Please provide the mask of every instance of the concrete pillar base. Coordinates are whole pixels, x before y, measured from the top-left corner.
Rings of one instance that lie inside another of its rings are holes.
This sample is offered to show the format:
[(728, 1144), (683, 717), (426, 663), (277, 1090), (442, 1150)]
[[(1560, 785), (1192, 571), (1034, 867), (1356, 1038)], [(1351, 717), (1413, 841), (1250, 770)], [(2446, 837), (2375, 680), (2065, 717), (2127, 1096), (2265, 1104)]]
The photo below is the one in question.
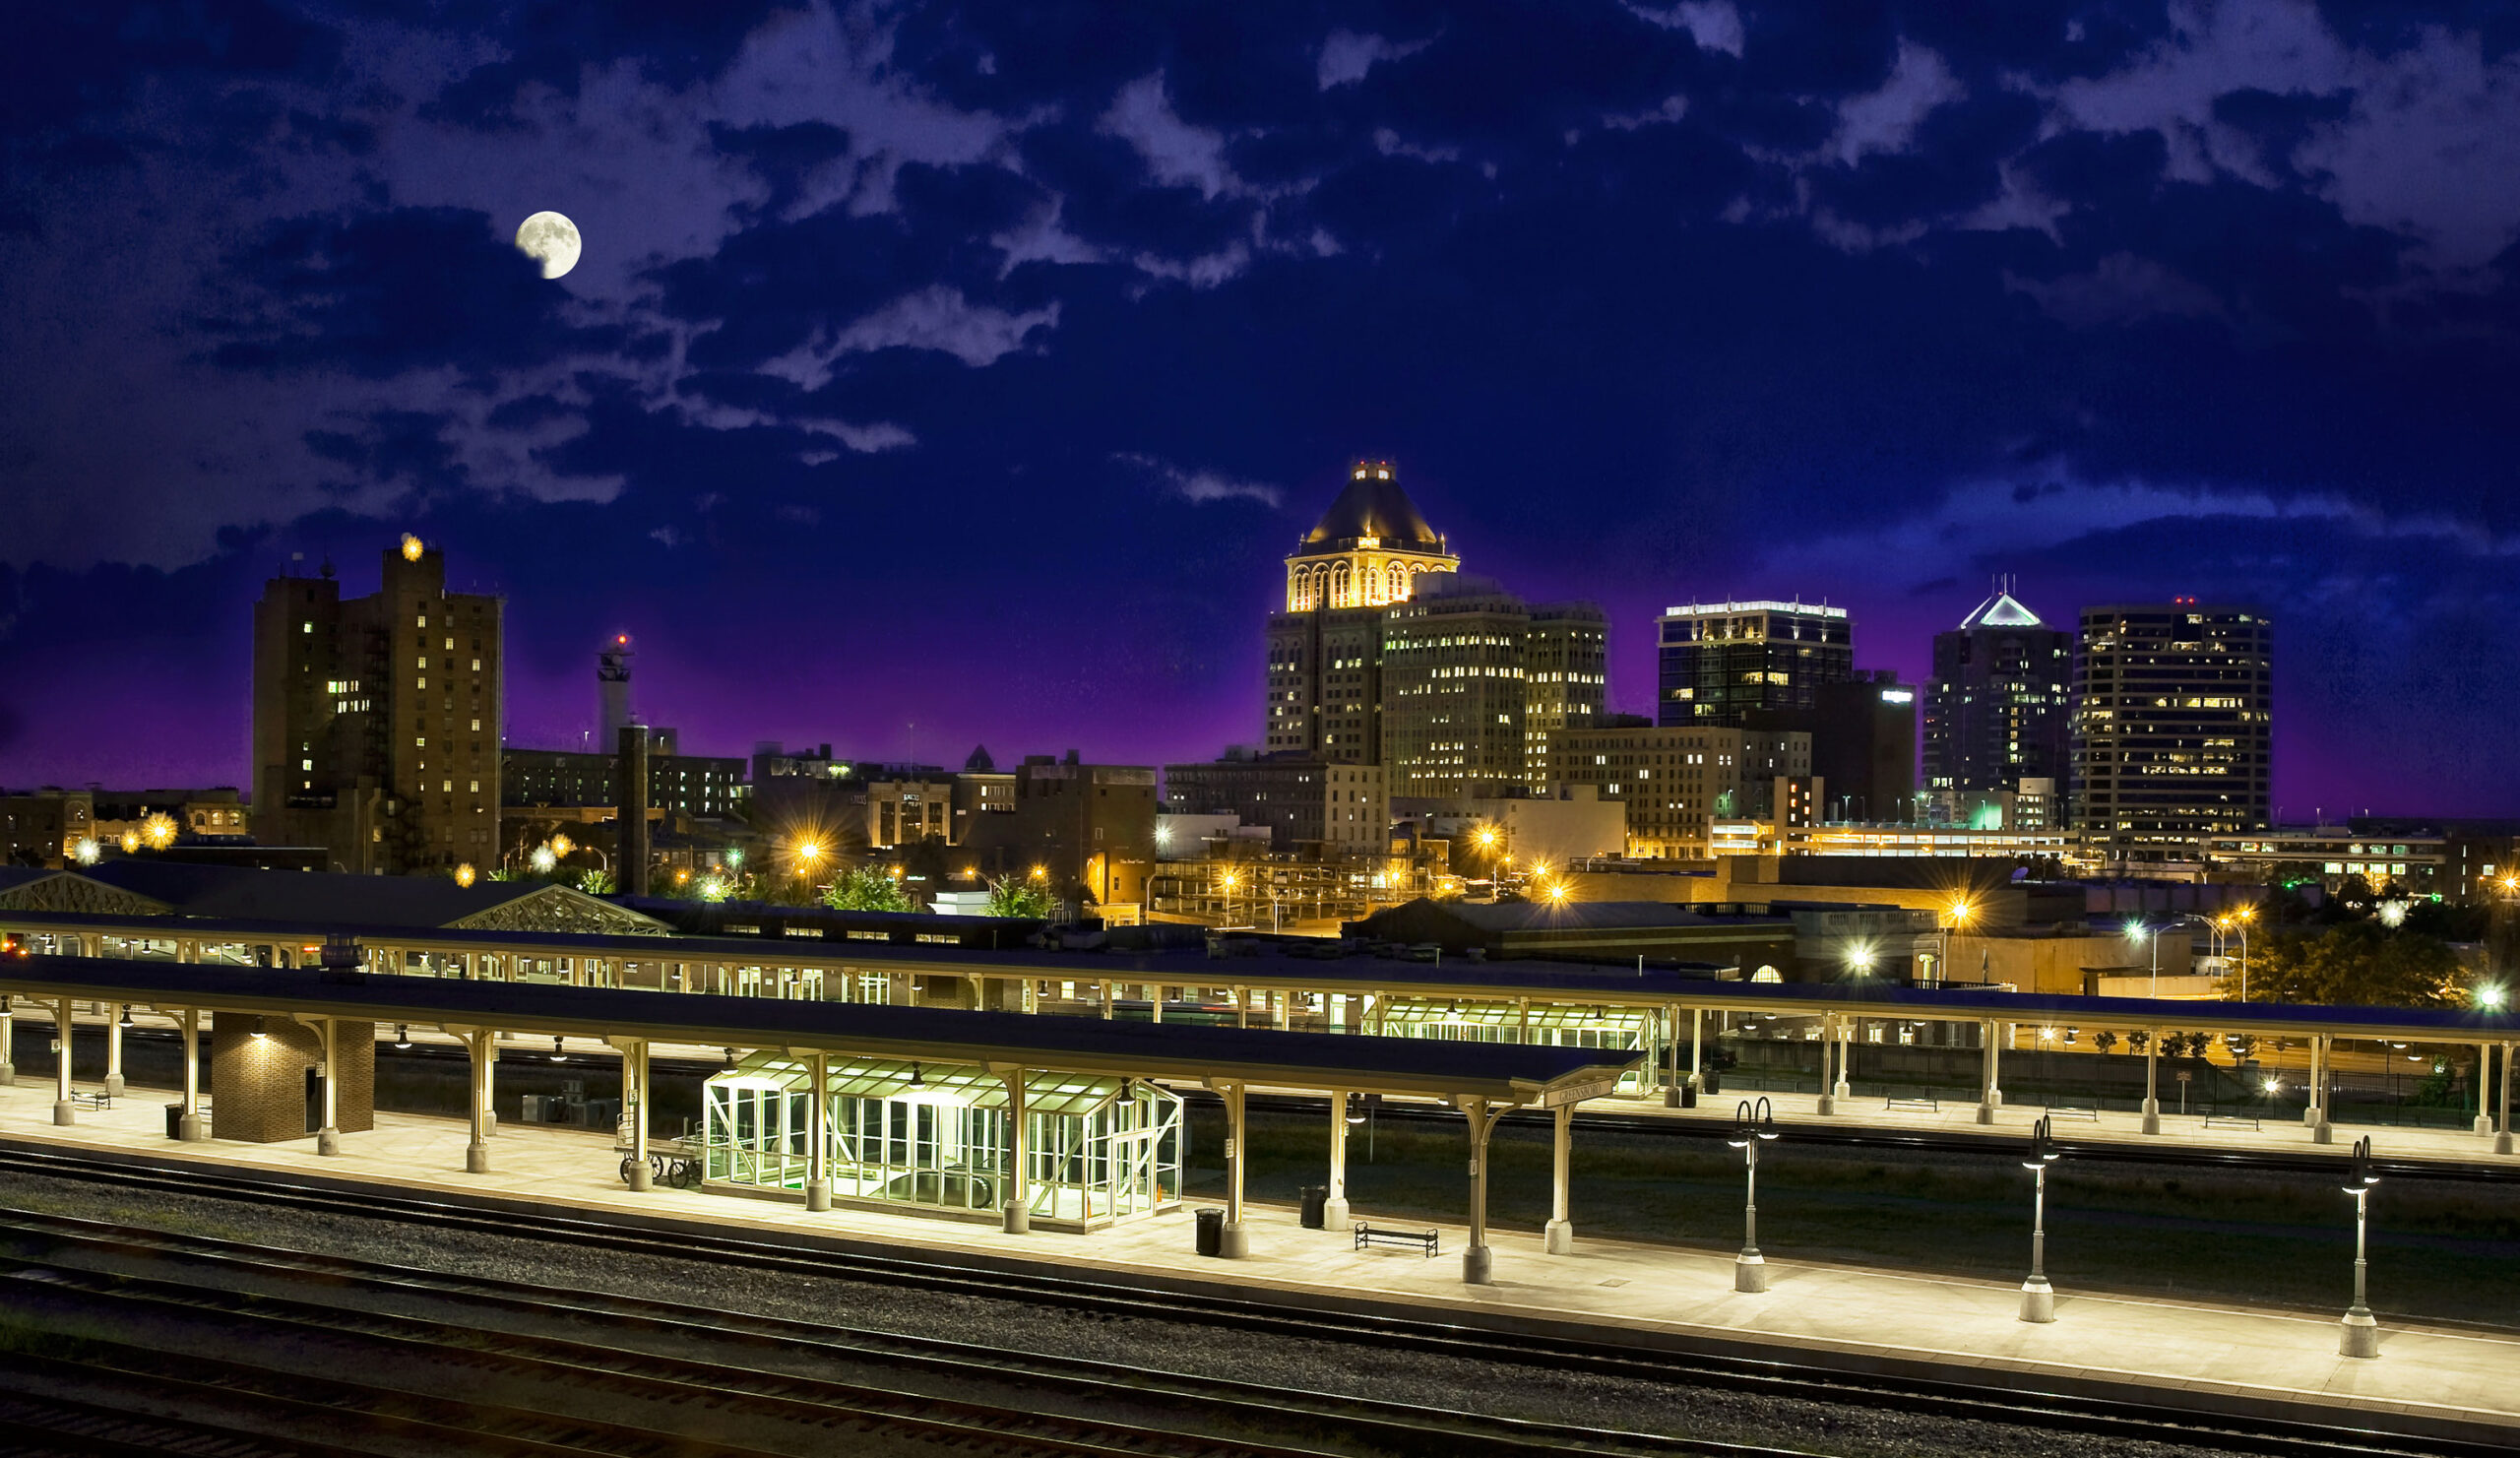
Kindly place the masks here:
[(2491, 1119), (2488, 1115), (2481, 1113), (2474, 1120), (2474, 1132), (2479, 1135), (2488, 1135), (2493, 1132)]
[(1770, 1269), (1762, 1256), (1755, 1253), (1744, 1253), (1737, 1256), (1734, 1265), (1734, 1290), (1739, 1293), (1766, 1293), (1770, 1288)]
[(1983, 1103), (1977, 1108), (1976, 1116), (1976, 1122), (1983, 1125), (1991, 1125), (1994, 1121), (1995, 1109), (1996, 1106), (1988, 1103)]
[(1842, 1079), (1834, 1087), (1832, 1094), (1836, 1100), (1845, 1100), (1851, 1097), (1851, 1089), (1848, 1082)]
[(1483, 1245), (1472, 1245), (1464, 1250), (1464, 1279), (1466, 1284), (1484, 1285), (1493, 1283), (1493, 1268), (1492, 1249)]
[(124, 1076), (116, 1074), (106, 1076), (103, 1080), (103, 1091), (106, 1096), (113, 1098), (123, 1098), (127, 1091), (127, 1084)]
[(7, 1087), (14, 1086), (16, 1082), (16, 1071), (12, 1063), (0, 1062), (0, 1087)]
[(468, 1144), (466, 1158), (466, 1170), (468, 1173), (486, 1173), (490, 1172), (489, 1155), (486, 1143), (475, 1141)]
[(2161, 1115), (2156, 1111), (2146, 1111), (2141, 1118), (2141, 1132), (2146, 1135), (2158, 1135), (2161, 1131)]
[(2306, 1105), (2301, 1117), (2304, 1124), (2313, 1124), (2319, 1121), (2320, 1111), (2316, 1105)]
[(2495, 1135), (2494, 1154), (2507, 1155), (2513, 1153), (2513, 1135), (2509, 1130), (2504, 1130)]
[(317, 1136), (317, 1153), (321, 1156), (338, 1156), (340, 1152), (340, 1133), (336, 1127), (326, 1127), (319, 1130)]
[(1351, 1229), (1353, 1222), (1352, 1207), (1350, 1202), (1344, 1199), (1333, 1199), (1325, 1202), (1324, 1213), (1325, 1229), (1344, 1233)]
[(1816, 1113), (1823, 1116), (1832, 1115), (1836, 1110), (1836, 1098), (1830, 1094), (1824, 1093), (1818, 1096), (1816, 1103)]
[(632, 1160), (629, 1167), (627, 1186), (632, 1192), (650, 1192), (654, 1186), (654, 1170), (645, 1160)]
[[(1028, 1209), (1018, 1206), (1006, 1208), (1002, 1213), (1002, 1229), (1006, 1234), (1023, 1235), (1030, 1233), (1030, 1214)], [(823, 1209), (828, 1207), (828, 1195), (826, 1191)], [(1228, 1227), (1228, 1232), (1235, 1231), (1235, 1227)]]
[(181, 1142), (205, 1142), (207, 1135), (201, 1116), (197, 1113), (190, 1113), (179, 1116), (177, 1139)]
[(1220, 1236), (1219, 1258), (1241, 1259), (1248, 1257), (1248, 1232), (1242, 1224), (1235, 1222), (1228, 1222), (1221, 1228)]
[(816, 1213), (827, 1212), (832, 1209), (832, 1187), (829, 1178), (808, 1181), (805, 1190), (807, 1211)]
[(1666, 1088), (1664, 1102), (1666, 1107), (1671, 1109), (1681, 1108), (1683, 1104), (1682, 1090), (1677, 1086)]
[(66, 1100), (57, 1100), (53, 1107), (53, 1121), (56, 1126), (66, 1127), (75, 1125), (75, 1112), (72, 1104)]
[(1545, 1251), (1552, 1255), (1570, 1255), (1573, 1249), (1573, 1237), (1571, 1221), (1551, 1220), (1544, 1227)]
[(2041, 1324), (2054, 1322), (2054, 1296), (2051, 1285), (2043, 1278), (2034, 1278), (2025, 1282), (2021, 1290), (2021, 1299), (2018, 1316), (2020, 1321)]
[(2339, 1353), (2343, 1358), (2375, 1359), (2379, 1354), (2376, 1320), (2366, 1308), (2351, 1308), (2343, 1318), (2340, 1327)]
[(2313, 1143), (2328, 1144), (2333, 1142), (2333, 1130), (2331, 1124), (2323, 1119), (2310, 1127), (2309, 1134)]

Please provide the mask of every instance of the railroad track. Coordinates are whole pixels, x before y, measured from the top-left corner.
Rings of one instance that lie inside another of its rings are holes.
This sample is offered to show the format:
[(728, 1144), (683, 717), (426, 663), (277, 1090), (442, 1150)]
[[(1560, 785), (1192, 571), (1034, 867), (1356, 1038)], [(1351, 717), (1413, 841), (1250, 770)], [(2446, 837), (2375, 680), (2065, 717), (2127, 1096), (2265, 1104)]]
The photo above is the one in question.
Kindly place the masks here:
[[(796, 1247), (689, 1226), (665, 1233), (585, 1219), (362, 1190), (350, 1193), (271, 1172), (236, 1173), (191, 1166), (172, 1168), (55, 1149), (0, 1148), (0, 1170), (480, 1234), (597, 1247), (621, 1255), (711, 1262), (762, 1272), (869, 1282), (1179, 1325), (1212, 1325), (1536, 1368), (1732, 1391), (1909, 1414), (2252, 1452), (2476, 1458), (2509, 1453), (2508, 1443), (2360, 1427), (2343, 1412), (2310, 1422), (2262, 1417), (2225, 1418), (2137, 1399), (1980, 1386), (1925, 1377), (1844, 1372), (1752, 1355), (1649, 1353), (1581, 1340), (1501, 1334), (1436, 1318), (1298, 1310), (1257, 1300), (1128, 1287), (1100, 1272), (1090, 1279), (998, 1269), (942, 1256)], [(0, 1219), (0, 1234), (131, 1244), (196, 1260), (242, 1262), (280, 1258), (268, 1250), (148, 1231), (12, 1213)], [(552, 1300), (546, 1289), (289, 1252), (292, 1277), (412, 1283), (410, 1292), (465, 1290), (485, 1310), (505, 1302)], [(753, 1316), (573, 1292), (567, 1300), (619, 1326), (720, 1323), (730, 1341), (783, 1340), (790, 1324)], [(1144, 1383), (1157, 1373), (986, 1350), (990, 1362), (1037, 1365), (1041, 1377)], [(1793, 1451), (1642, 1435), (1582, 1433), (1579, 1442), (1640, 1442), (1664, 1452), (1761, 1454)], [(1164, 1381), (1190, 1383), (1181, 1391), (1285, 1408), (1290, 1395), (1278, 1388), (1233, 1390), (1234, 1384), (1162, 1374)], [(809, 1325), (812, 1340), (854, 1344), (871, 1359), (874, 1344), (921, 1341)], [(1498, 1422), (1387, 1405), (1391, 1422)], [(895, 1353), (904, 1360), (956, 1361), (950, 1343)], [(1480, 1451), (1446, 1435), (1441, 1453), (1469, 1458)], [(1528, 1451), (1566, 1451), (1567, 1438), (1553, 1435)]]
[[(1526, 1422), (1171, 1373), (1084, 1359), (1036, 1356), (936, 1339), (863, 1332), (650, 1299), (584, 1293), (53, 1216), (0, 1213), (0, 1286), (14, 1308), (71, 1327), (89, 1365), (135, 1376), (172, 1373), (184, 1388), (252, 1395), (325, 1416), (350, 1414), (354, 1431), (471, 1451), (521, 1453), (679, 1451), (711, 1454), (792, 1450), (702, 1438), (740, 1423), (777, 1424), (808, 1436), (802, 1450), (880, 1432), (1028, 1451), (1315, 1458), (1326, 1453), (1410, 1455), (1414, 1458), (1522, 1458), (1546, 1453), (1779, 1458), (1798, 1451)], [(330, 1377), (302, 1370), (316, 1352), (376, 1372), (444, 1369), (436, 1383)], [(290, 1371), (199, 1349), (208, 1342), (224, 1351), (287, 1348), (297, 1355)], [(97, 1339), (81, 1318), (157, 1333), (151, 1349)], [(526, 1405), (460, 1394), (539, 1389), (565, 1401)], [(665, 1413), (672, 1426), (595, 1415)], [(799, 1367), (877, 1373), (844, 1379)]]

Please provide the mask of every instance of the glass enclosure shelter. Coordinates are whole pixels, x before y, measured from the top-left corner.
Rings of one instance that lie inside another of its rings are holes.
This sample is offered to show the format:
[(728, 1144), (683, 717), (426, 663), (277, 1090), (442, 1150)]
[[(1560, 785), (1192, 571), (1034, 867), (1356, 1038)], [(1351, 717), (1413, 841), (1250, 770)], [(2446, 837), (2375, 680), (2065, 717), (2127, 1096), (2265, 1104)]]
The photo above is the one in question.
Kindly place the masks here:
[[(1599, 1005), (1547, 1004), (1536, 1006), (1512, 1000), (1453, 999), (1393, 996), (1377, 1009), (1378, 1031), (1386, 1036), (1609, 1049), (1629, 1053), (1658, 1051), (1660, 1015), (1655, 1009)], [(1652, 1075), (1651, 1061), (1620, 1074), (1618, 1093), (1638, 1097), (1650, 1091)]]
[[(1013, 1187), (1007, 1087), (1002, 1076), (968, 1065), (834, 1057), (826, 1075), (827, 1155), (834, 1201), (965, 1218), (999, 1218)], [(1088, 1232), (1178, 1206), (1185, 1143), (1180, 1098), (1141, 1080), (1034, 1071), (1027, 1078), (1029, 1210), (1035, 1226)], [(747, 1190), (803, 1191), (807, 1175), (807, 1133), (813, 1113), (811, 1064), (781, 1051), (758, 1051), (708, 1081), (704, 1091), (706, 1177), (712, 1183)]]

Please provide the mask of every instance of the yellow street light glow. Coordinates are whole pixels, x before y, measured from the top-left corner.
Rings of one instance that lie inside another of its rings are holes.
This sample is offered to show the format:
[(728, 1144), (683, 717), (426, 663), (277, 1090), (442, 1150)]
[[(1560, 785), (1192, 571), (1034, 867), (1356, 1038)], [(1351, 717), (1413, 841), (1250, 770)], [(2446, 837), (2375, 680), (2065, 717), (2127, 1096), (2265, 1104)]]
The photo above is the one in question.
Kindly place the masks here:
[(474, 884), (476, 877), (475, 867), (467, 861), (458, 865), (454, 874), (454, 878), (459, 887), (470, 888)]
[(1955, 899), (1950, 906), (1950, 915), (1955, 924), (1964, 923), (1974, 915), (1974, 907), (1966, 899)]
[(142, 837), (153, 850), (163, 850), (172, 845), (179, 833), (177, 822), (164, 812), (155, 812), (146, 817), (141, 826)]
[(407, 561), (418, 561), (425, 550), (422, 541), (414, 535), (408, 533), (401, 536), (400, 551)]
[(798, 858), (809, 863), (819, 858), (822, 854), (822, 848), (817, 842), (805, 841), (796, 845), (795, 854)]
[(1040, 864), (1037, 864), (1031, 868), (1031, 878), (1037, 880), (1046, 879), (1046, 867)]
[(1562, 903), (1568, 895), (1568, 888), (1562, 883), (1550, 885), (1546, 890), (1546, 894), (1551, 901)]
[(138, 831), (126, 831), (123, 835), (120, 842), (122, 850), (127, 854), (136, 854), (140, 847), (141, 843)]
[(2232, 915), (2240, 921), (2247, 921), (2253, 919), (2257, 906), (2253, 903), (2244, 903), (2234, 910)]
[(1496, 839), (1496, 832), (1491, 828), (1482, 828), (1477, 832), (1477, 838), (1482, 847), (1492, 846)]
[(575, 848), (574, 843), (564, 834), (555, 834), (551, 840), (550, 845), (555, 857), (565, 858)]

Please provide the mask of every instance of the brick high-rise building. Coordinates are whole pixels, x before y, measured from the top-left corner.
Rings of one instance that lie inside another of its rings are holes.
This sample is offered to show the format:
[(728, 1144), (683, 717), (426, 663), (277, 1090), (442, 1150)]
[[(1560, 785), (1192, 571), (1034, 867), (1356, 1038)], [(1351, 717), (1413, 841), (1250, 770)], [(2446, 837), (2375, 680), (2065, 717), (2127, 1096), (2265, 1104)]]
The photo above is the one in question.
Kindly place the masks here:
[(447, 593), (442, 553), (408, 536), (383, 553), (381, 590), (366, 598), (344, 600), (335, 576), (273, 578), (255, 610), (253, 679), (253, 829), (265, 843), (326, 847), (336, 870), (407, 874), (472, 863), (485, 872), (499, 858), (503, 601), (495, 596)]
[(2195, 856), (2200, 836), (2267, 829), (2271, 819), (2272, 625), (2252, 608), (2203, 605), (2183, 600), (2170, 603), (2096, 606), (2082, 610), (2076, 663), (2073, 749), (2078, 827), (2118, 859), (2184, 859)]
[(1599, 605), (1589, 602), (1536, 604), (1531, 607), (1525, 641), (1526, 747), (1529, 786), (1534, 793), (1553, 793), (1564, 781), (1556, 770), (1555, 749), (1563, 734), (1599, 727), (1605, 717), (1607, 618)]

